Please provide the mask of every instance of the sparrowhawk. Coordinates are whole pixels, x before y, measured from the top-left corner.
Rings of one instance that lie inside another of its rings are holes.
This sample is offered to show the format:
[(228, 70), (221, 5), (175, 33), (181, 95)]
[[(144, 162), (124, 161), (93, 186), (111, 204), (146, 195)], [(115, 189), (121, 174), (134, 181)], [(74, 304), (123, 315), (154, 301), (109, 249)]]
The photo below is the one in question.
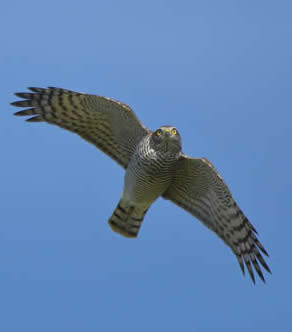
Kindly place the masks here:
[(185, 155), (182, 151), (180, 134), (174, 126), (162, 126), (154, 132), (146, 128), (138, 119), (130, 107), (125, 104), (112, 99), (100, 96), (85, 94), (58, 88), (50, 87), (46, 88), (29, 88), (33, 93), (15, 93), (16, 96), (25, 99), (11, 103), (17, 107), (30, 107), (14, 114), (21, 116), (33, 115), (26, 121), (33, 122), (48, 122), (73, 132), (77, 134), (107, 154), (125, 169), (124, 187), (121, 199), (108, 222), (112, 229), (123, 236), (135, 238), (147, 211), (153, 202), (160, 196), (174, 203), (189, 212), (220, 237), (231, 249), (236, 256), (243, 273), (245, 264), (252, 280), (255, 282), (253, 267), (261, 279), (265, 281), (260, 265), (267, 271), (271, 272), (263, 258), (261, 252), (268, 256), (266, 251), (256, 236), (257, 232), (254, 227), (243, 213), (233, 198), (225, 182), (210, 162), (204, 158), (195, 158)]

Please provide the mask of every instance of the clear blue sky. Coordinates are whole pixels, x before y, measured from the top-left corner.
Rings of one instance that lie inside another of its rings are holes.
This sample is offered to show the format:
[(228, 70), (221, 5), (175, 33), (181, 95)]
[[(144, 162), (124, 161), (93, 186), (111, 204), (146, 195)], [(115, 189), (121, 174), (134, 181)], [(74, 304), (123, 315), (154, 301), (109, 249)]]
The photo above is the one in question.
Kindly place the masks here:
[[(23, 1), (6, 1), (1, 8), (0, 100), (1, 112), (0, 145), (1, 149), (0, 178), (0, 330), (4, 332), (115, 331), (230, 331), (288, 331), (292, 316), (291, 293), (292, 266), (291, 262), (292, 202), (291, 198), (292, 140), (292, 34), (292, 1), (87, 1)], [(164, 124), (175, 124), (182, 135), (184, 151), (190, 155), (208, 157), (224, 177), (238, 203), (259, 232), (260, 238), (271, 256), (267, 261), (273, 272), (264, 284), (258, 279), (255, 287), (248, 277), (244, 278), (236, 260), (222, 241), (186, 212), (160, 198), (149, 210), (137, 241), (121, 238), (110, 230), (107, 221), (120, 197), (123, 184), (123, 170), (105, 155), (73, 134), (46, 124), (31, 124), (11, 115), (16, 109), (8, 104), (14, 100), (13, 92), (24, 91), (27, 86), (55, 86), (112, 97), (130, 105), (148, 128), (154, 129)]]

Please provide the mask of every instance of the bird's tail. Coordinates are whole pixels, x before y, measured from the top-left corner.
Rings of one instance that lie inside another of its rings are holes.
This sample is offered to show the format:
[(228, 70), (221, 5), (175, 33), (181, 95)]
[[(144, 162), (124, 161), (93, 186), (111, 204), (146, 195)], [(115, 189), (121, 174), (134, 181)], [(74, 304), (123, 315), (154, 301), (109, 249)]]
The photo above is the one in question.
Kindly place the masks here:
[(125, 237), (133, 238), (137, 237), (141, 224), (147, 211), (147, 209), (141, 213), (140, 209), (135, 209), (135, 206), (130, 206), (124, 203), (122, 199), (121, 199), (113, 213), (108, 222), (112, 230), (120, 234)]

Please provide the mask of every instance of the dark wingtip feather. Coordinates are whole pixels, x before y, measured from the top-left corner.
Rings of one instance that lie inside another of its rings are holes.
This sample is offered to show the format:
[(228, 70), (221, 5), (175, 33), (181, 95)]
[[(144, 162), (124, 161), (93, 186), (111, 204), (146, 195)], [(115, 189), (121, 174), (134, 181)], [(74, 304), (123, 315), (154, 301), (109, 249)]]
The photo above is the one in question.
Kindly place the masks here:
[(43, 92), (47, 89), (43, 88), (33, 87), (28, 87), (27, 89), (31, 90), (29, 91), (38, 92)]
[(248, 270), (250, 276), (254, 284), (255, 284), (255, 277), (253, 271), (252, 266), (251, 264), (248, 256), (244, 257), (244, 260)]
[(34, 95), (35, 94), (31, 93), (22, 92), (20, 93), (14, 93), (14, 95), (20, 98), (27, 99), (32, 99)]
[(24, 116), (37, 114), (36, 113), (34, 108), (30, 108), (32, 109), (28, 109), (20, 111), (14, 113), (15, 116)]
[(240, 255), (236, 255), (237, 257), (238, 262), (240, 266), (242, 272), (245, 277), (245, 272), (243, 260), (242, 261), (242, 256)]
[(52, 86), (48, 86), (48, 89), (53, 90), (55, 90), (60, 89), (60, 88)]
[(16, 101), (11, 103), (12, 106), (21, 107), (27, 107), (32, 106), (31, 100), (23, 100), (19, 101)]
[(265, 250), (263, 246), (260, 247), (262, 248), (260, 248), (263, 253), (268, 257), (269, 257), (269, 255), (267, 251)]
[(25, 120), (28, 122), (42, 122), (45, 120), (41, 117), (43, 116), (34, 116), (36, 117), (32, 117), (28, 119)]
[(261, 254), (259, 250), (259, 249), (254, 246), (254, 248), (253, 252), (256, 257), (256, 258), (265, 269), (267, 272), (271, 273), (271, 271)]
[(259, 276), (264, 283), (266, 283), (266, 281), (262, 273), (258, 273)]
[(257, 273), (263, 282), (265, 283), (265, 279), (261, 270), (260, 266), (258, 264), (254, 255), (252, 255), (251, 260), (254, 267), (257, 272)]
[(252, 236), (251, 235), (253, 241), (260, 250), (261, 251), (268, 257), (269, 257), (269, 254), (268, 253), (263, 246), (256, 236), (253, 233)]
[(257, 241), (255, 241), (256, 244), (259, 249), (268, 257), (269, 257), (269, 254), (268, 253), (263, 246), (259, 241), (258, 239)]
[(250, 276), (254, 285), (256, 284), (254, 273), (249, 271)]
[(258, 233), (254, 226), (249, 222), (252, 229), (255, 234), (259, 234)]
[(267, 272), (269, 272), (271, 275), (272, 273), (269, 267), (264, 260), (262, 261), (260, 261), (263, 266)]

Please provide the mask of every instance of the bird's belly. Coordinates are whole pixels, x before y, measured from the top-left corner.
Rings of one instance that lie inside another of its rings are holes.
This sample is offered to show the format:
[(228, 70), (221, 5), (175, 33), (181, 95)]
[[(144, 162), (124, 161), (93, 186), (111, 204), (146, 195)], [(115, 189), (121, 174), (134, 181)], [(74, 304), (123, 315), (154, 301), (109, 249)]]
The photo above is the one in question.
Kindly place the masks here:
[(137, 172), (126, 172), (124, 188), (123, 197), (135, 203), (143, 205), (149, 205), (152, 203), (160, 196), (164, 193), (170, 184), (171, 180), (171, 172), (165, 169), (160, 171), (153, 171), (153, 172), (145, 170)]

